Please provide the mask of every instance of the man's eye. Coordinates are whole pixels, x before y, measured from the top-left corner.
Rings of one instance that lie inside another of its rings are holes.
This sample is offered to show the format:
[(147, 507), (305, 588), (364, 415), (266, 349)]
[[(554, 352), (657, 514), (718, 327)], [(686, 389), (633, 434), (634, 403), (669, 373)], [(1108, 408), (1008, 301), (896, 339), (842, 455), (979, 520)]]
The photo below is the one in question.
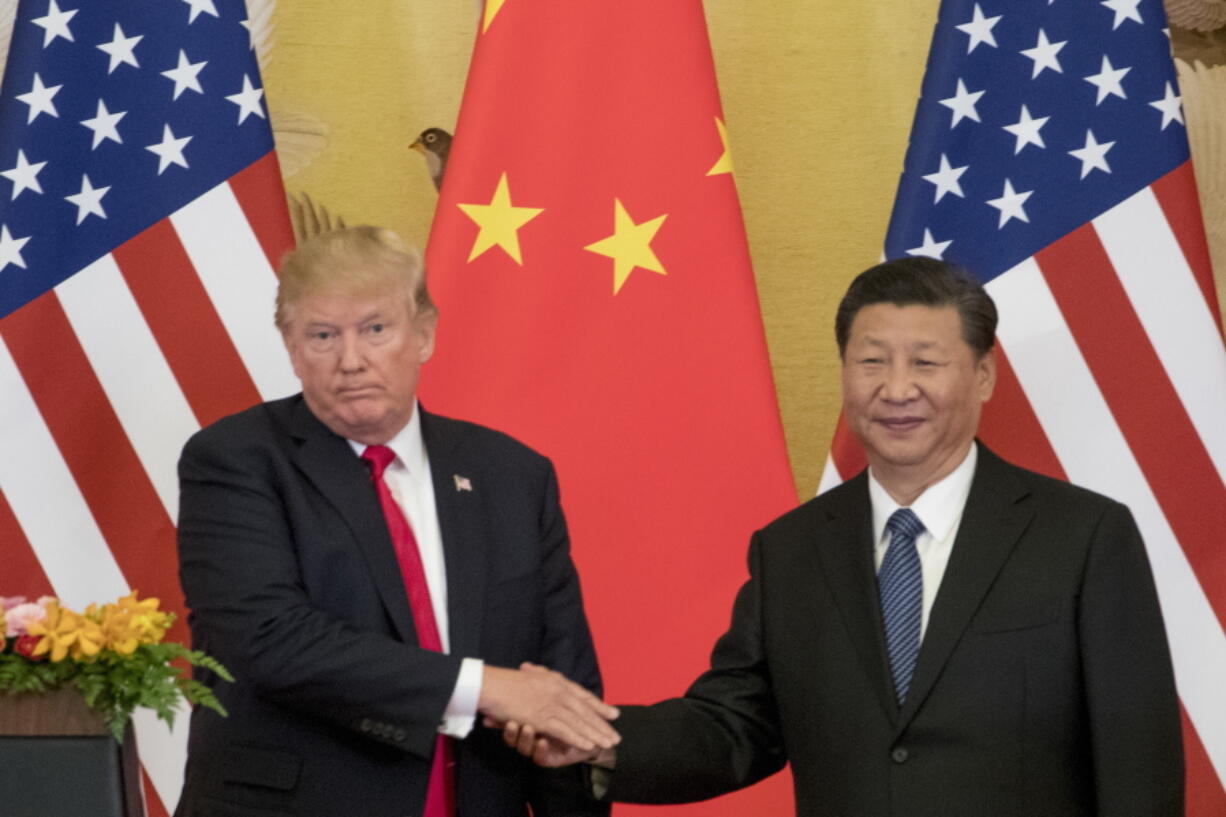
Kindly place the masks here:
[(309, 337), (311, 340), (324, 341), (328, 340), (333, 336), (331, 332), (326, 330), (320, 330), (309, 333)]
[(377, 323), (370, 325), (369, 330), (373, 333), (380, 333), (384, 331), (386, 327), (385, 324), (380, 323)]
[(860, 361), (861, 364), (870, 365), (876, 365), (882, 363), (882, 358), (865, 358)]

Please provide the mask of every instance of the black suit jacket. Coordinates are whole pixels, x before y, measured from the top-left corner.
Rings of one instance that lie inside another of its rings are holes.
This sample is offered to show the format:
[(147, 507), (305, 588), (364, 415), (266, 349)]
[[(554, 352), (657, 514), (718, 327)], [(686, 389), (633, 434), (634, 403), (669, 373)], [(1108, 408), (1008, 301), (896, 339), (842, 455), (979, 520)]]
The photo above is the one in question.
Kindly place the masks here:
[(953, 551), (929, 619), (907, 701), (901, 710), (895, 702), (886, 656), (873, 559), (870, 504), (865, 473), (809, 502), (756, 533), (750, 548), (750, 579), (737, 596), (731, 627), (713, 651), (712, 667), (680, 698), (649, 707), (624, 707), (617, 726), (623, 737), (610, 790), (613, 800), (675, 802), (706, 798), (755, 782), (791, 762), (798, 815), (818, 817), (1172, 817), (1183, 814), (1183, 771), (1179, 713), (1166, 638), (1145, 550), (1128, 509), (1102, 496), (1013, 467), (982, 448)]
[[(525, 659), (547, 665), (598, 692), (600, 681), (552, 468), (546, 459), (499, 432), (422, 412), (422, 434), (430, 462), (446, 564), (451, 654), (420, 650), (392, 544), (366, 465), (295, 396), (254, 407), (201, 430), (186, 445), (180, 463), (179, 567), (195, 646), (218, 658), (238, 679), (233, 685), (203, 674), (230, 713), (227, 719), (201, 708), (193, 712), (185, 786), (177, 814), (188, 817), (300, 815), (386, 817), (421, 814), (437, 728), (465, 655), (494, 665), (516, 667)], [(529, 802), (537, 814), (594, 813), (577, 775), (537, 772), (479, 724), (455, 749), (459, 815), (524, 815)], [(455, 476), (468, 478), (472, 490), (458, 490)]]

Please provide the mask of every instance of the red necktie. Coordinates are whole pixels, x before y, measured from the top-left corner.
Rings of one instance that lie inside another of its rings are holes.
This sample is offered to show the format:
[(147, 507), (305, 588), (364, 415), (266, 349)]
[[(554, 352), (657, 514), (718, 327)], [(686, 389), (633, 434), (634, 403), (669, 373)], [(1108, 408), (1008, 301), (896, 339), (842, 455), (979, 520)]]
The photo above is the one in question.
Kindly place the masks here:
[[(372, 445), (363, 450), (362, 458), (368, 463), (398, 560), (420, 646), (425, 649), (441, 652), (443, 648), (416, 539), (403, 512), (392, 496), (383, 476), (385, 469), (395, 458), (395, 454), (388, 446)], [(454, 792), (454, 761), (452, 755), (452, 743), (440, 734), (436, 743), (423, 817), (451, 817), (455, 815)]]

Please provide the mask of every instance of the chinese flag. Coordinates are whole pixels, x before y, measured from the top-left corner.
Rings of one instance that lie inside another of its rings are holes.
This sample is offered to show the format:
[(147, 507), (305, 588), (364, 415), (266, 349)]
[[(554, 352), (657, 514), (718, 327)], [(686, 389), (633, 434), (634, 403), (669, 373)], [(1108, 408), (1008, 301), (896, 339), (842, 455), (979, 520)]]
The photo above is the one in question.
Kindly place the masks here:
[[(680, 694), (705, 667), (714, 640), (726, 628), (735, 591), (746, 577), (745, 556), (750, 533), (796, 503), (778, 411), (700, 0), (590, 2), (487, 0), (428, 249), (431, 286), (441, 311), (437, 350), (421, 388), (426, 407), (502, 429), (554, 459), (610, 701), (649, 702)], [(667, 810), (677, 814), (778, 814), (791, 808), (790, 784), (781, 777), (718, 802)]]

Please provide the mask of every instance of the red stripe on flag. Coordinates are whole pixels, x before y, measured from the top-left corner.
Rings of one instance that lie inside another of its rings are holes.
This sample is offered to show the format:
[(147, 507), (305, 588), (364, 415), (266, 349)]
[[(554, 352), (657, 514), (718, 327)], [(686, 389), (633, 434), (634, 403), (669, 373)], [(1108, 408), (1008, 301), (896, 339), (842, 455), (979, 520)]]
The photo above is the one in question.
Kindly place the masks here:
[(275, 151), (270, 152), (232, 177), (229, 183), (270, 264), (274, 271), (278, 269), (282, 258), (294, 245), (293, 231), (285, 198), (278, 160)]
[(4, 543), (0, 555), (0, 561), (3, 565), (3, 583), (0, 587), (0, 595), (20, 595), (32, 599), (45, 595), (54, 595), (54, 590), (32, 549), (4, 494), (0, 490), (0, 543)]
[(142, 767), (141, 772), (141, 780), (145, 802), (145, 813), (146, 817), (169, 817), (169, 814), (158, 793), (151, 781), (147, 772)]
[(1221, 817), (1226, 814), (1226, 792), (1193, 724), (1181, 705), (1181, 714), (1185, 755), (1186, 785), (1186, 806), (1185, 817)]
[(1093, 226), (1087, 224), (1040, 252), (1036, 258), (1100, 389), (1220, 622), (1226, 622), (1226, 548), (1221, 547), (1219, 515), (1226, 506), (1226, 490), (1145, 332)]
[(164, 219), (121, 245), (113, 253), (131, 292), (198, 421), (203, 426), (262, 400), (172, 225)]
[(1057, 479), (1067, 480), (1067, 476), (1014, 371), (1003, 348), (998, 345), (996, 352), (997, 368), (997, 381), (993, 397), (984, 407), (978, 435), (987, 446), (1007, 461)]
[(1153, 183), (1151, 187), (1201, 290), (1218, 326), (1221, 327), (1221, 316), (1215, 289), (1212, 267), (1192, 164), (1188, 161)]
[(844, 415), (840, 413), (831, 447), (831, 457), (841, 478), (845, 481), (856, 475), (867, 467), (867, 460), (862, 446), (847, 424)]
[(53, 290), (0, 320), (0, 332), (91, 512), (130, 588), (137, 589), (142, 597), (158, 596), (164, 609), (180, 614), (169, 636), (175, 640), (186, 640), (184, 605), (175, 570), (175, 530), (88, 361), (85, 354)]

